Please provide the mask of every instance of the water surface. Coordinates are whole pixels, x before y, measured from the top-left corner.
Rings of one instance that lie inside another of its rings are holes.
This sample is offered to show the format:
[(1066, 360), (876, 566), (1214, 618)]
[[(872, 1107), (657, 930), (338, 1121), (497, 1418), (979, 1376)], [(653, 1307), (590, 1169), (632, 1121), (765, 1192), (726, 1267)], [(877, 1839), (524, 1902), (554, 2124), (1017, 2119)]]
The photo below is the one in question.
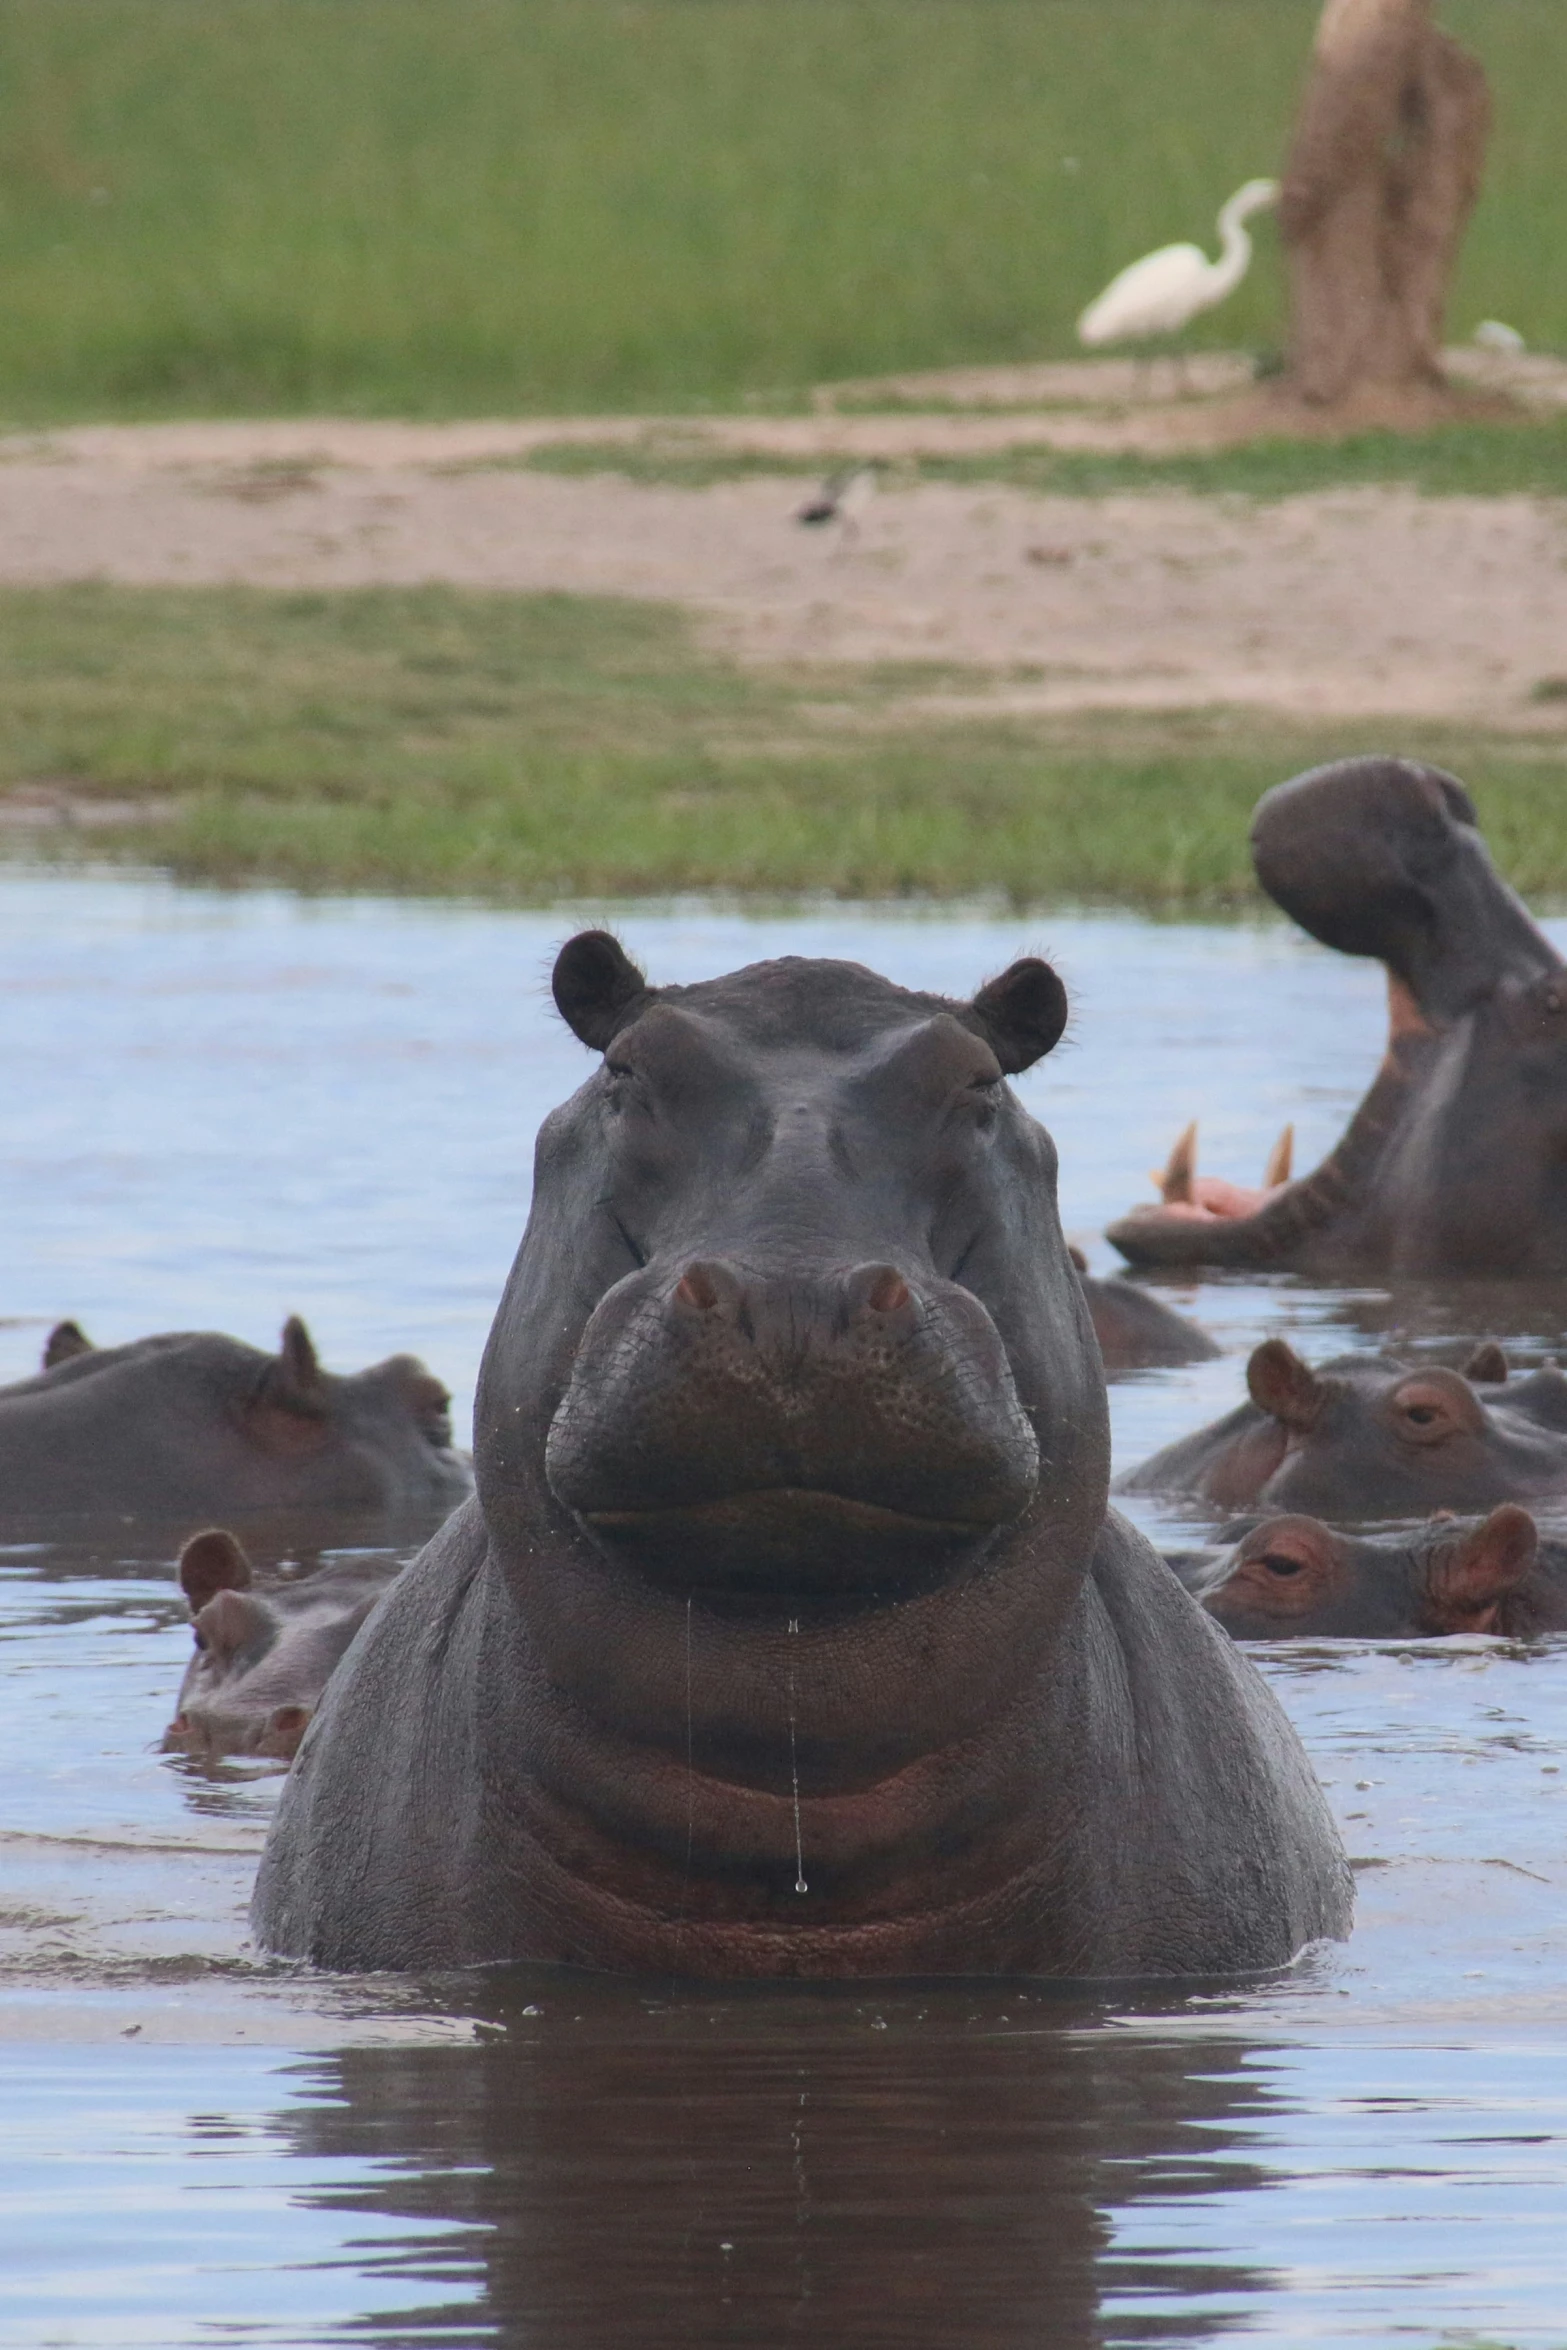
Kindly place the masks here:
[[(763, 2341), (939, 2350), (1189, 2341), (1567, 2345), (1567, 1869), (1563, 1854), (1567, 1641), (1282, 1646), (1259, 1659), (1305, 1734), (1359, 1867), (1357, 1937), (1269, 1983), (1112, 2000), (991, 1985), (732, 1995), (541, 1974), (411, 1983), (314, 1979), (257, 1960), (244, 1941), (243, 1904), (278, 1779), (246, 1768), (207, 1778), (156, 1750), (188, 1646), (167, 1552), (125, 1541), (0, 1550), (0, 2241), (0, 2344), (722, 2344)], [(573, 917), (176, 890), (155, 879), (0, 875), (0, 1378), (30, 1371), (48, 1325), (71, 1313), (102, 1343), (175, 1327), (220, 1327), (262, 1344), (300, 1310), (334, 1369), (411, 1347), (452, 1385), (464, 1427), (481, 1345), (526, 1213), (533, 1130), (592, 1063), (545, 1007), (548, 959)], [(1020, 1083), (1061, 1146), (1063, 1219), (1108, 1270), (1098, 1234), (1197, 1115), (1207, 1164), (1253, 1180), (1286, 1117), (1309, 1160), (1338, 1133), (1382, 1046), (1379, 978), (1273, 926), (1210, 928), (1064, 916), (1039, 925), (845, 910), (754, 920), (698, 907), (626, 911), (618, 927), (657, 979), (691, 980), (777, 951), (853, 955), (911, 984), (964, 993), (1026, 947), (1053, 953), (1076, 1003), (1070, 1042)], [(1129, 1380), (1112, 1391), (1118, 1460), (1128, 1463), (1239, 1395), (1238, 1354), (1275, 1327), (1324, 1352), (1410, 1320), (1411, 1302), (1240, 1279), (1172, 1290), (1222, 1341), (1225, 1360)], [(1540, 1299), (1516, 1317), (1534, 1345), (1562, 1335)]]

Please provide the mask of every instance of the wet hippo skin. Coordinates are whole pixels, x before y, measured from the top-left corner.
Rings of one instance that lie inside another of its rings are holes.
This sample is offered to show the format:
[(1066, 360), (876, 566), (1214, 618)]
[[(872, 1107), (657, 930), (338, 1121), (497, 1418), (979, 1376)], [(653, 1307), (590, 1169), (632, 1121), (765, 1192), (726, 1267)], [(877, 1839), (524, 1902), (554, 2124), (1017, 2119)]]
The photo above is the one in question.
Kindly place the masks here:
[(1079, 1249), (1069, 1251), (1080, 1278), (1106, 1374), (1112, 1378), (1136, 1369), (1175, 1365), (1216, 1358), (1221, 1350), (1198, 1325), (1131, 1281), (1119, 1278), (1103, 1279), (1091, 1275)]
[(1465, 1371), (1383, 1355), (1347, 1355), (1311, 1368), (1281, 1339), (1270, 1339), (1254, 1350), (1247, 1367), (1248, 1402), (1117, 1478), (1117, 1491), (1195, 1495), (1229, 1512), (1257, 1509), (1302, 1511), (1339, 1521), (1420, 1516), (1434, 1510), (1485, 1511), (1504, 1501), (1567, 1500), (1567, 1377), (1554, 1367), (1509, 1380), (1505, 1355), (1492, 1343), (1478, 1349)]
[(1317, 939), (1343, 953), (1380, 959), (1388, 971), (1389, 1039), (1383, 1064), (1342, 1139), (1316, 1169), (1296, 1181), (1267, 1179), (1259, 1192), (1198, 1174), (1190, 1129), (1164, 1172), (1161, 1204), (1133, 1209), (1107, 1235), (1132, 1263), (1292, 1269), (1331, 1279), (1360, 1274), (1510, 1276), (1567, 1274), (1567, 966), (1493, 867), (1467, 794), (1452, 775), (1405, 760), (1362, 757), (1315, 770), (1269, 791), (1256, 809), (1250, 838), (1258, 879), (1271, 898)]
[(330, 1684), (283, 1792), (252, 1906), (260, 1943), (334, 1967), (391, 1969), (518, 1958), (713, 1977), (856, 1976), (985, 1971), (1083, 1976), (1208, 1973), (1281, 1964), (1310, 1939), (1347, 1931), (1351, 1897), (1342, 1852), (1297, 1739), (1266, 1687), (1136, 1532), (1107, 1511), (1107, 1401), (1086, 1307), (1056, 1219), (1054, 1146), (1005, 1085), (1060, 1036), (1065, 996), (1047, 964), (1021, 961), (966, 1003), (902, 991), (857, 965), (788, 959), (687, 988), (653, 989), (606, 934), (584, 933), (560, 954), (556, 1004), (603, 1064), (539, 1132), (532, 1215), (484, 1357), (476, 1422), (477, 1492), (388, 1594)]
[(451, 1447), (448, 1393), (414, 1356), (401, 1355), (349, 1377), (322, 1368), (303, 1322), (289, 1319), (276, 1357), (219, 1333), (165, 1333), (113, 1348), (96, 1349), (73, 1322), (51, 1333), (40, 1374), (0, 1389), (0, 1524), (95, 1514), (173, 1524), (266, 1511), (451, 1507), (471, 1490), (472, 1476)]
[(178, 1577), (190, 1607), (195, 1644), (163, 1746), (208, 1764), (230, 1754), (288, 1760), (294, 1755), (327, 1681), (398, 1569), (392, 1561), (358, 1558), (339, 1560), (308, 1575), (259, 1579), (241, 1543), (226, 1529), (210, 1529), (191, 1537), (182, 1550)]
[(1271, 1518), (1247, 1534), (1188, 1587), (1236, 1639), (1273, 1640), (1292, 1637), (1392, 1638), (1482, 1633), (1520, 1639), (1567, 1628), (1567, 1542), (1559, 1535), (1543, 1535), (1528, 1511), (1504, 1503), (1482, 1520), (1439, 1516), (1420, 1528), (1372, 1536), (1352, 1536), (1305, 1515)]

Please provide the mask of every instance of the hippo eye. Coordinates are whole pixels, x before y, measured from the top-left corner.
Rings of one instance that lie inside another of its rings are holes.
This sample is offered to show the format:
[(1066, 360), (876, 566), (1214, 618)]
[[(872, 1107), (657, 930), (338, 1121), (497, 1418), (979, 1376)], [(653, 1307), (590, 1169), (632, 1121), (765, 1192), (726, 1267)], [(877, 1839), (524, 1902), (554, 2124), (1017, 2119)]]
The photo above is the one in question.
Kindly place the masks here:
[(1298, 1576), (1303, 1570), (1302, 1562), (1288, 1554), (1280, 1553), (1265, 1553), (1260, 1562), (1272, 1574), (1281, 1578)]
[(1427, 1404), (1412, 1404), (1405, 1407), (1406, 1417), (1415, 1425), (1423, 1427), (1434, 1424), (1441, 1416), (1434, 1406)]

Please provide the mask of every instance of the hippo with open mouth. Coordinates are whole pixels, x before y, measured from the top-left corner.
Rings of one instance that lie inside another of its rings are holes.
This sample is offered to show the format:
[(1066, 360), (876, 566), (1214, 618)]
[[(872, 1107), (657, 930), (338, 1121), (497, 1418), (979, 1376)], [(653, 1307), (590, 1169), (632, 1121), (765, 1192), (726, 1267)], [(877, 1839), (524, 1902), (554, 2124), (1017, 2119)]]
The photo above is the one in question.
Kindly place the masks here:
[(1567, 1275), (1567, 966), (1493, 867), (1468, 795), (1452, 775), (1405, 760), (1369, 756), (1316, 769), (1268, 791), (1255, 810), (1250, 841), (1259, 882), (1314, 937), (1341, 952), (1380, 959), (1388, 970), (1389, 1040), (1382, 1067), (1341, 1140), (1315, 1170), (1293, 1181), (1284, 1137), (1256, 1191), (1197, 1173), (1193, 1129), (1181, 1138), (1160, 1180), (1160, 1204), (1135, 1208), (1108, 1229), (1111, 1242), (1137, 1266), (1206, 1265), (1299, 1271), (1330, 1279), (1359, 1275)]
[(254, 1930), (266, 1948), (356, 1970), (522, 1959), (719, 1978), (1014, 1972), (1076, 1977), (1203, 1974), (1282, 1965), (1312, 1939), (1347, 1932), (1351, 1898), (1342, 1852), (1302, 1748), (1270, 1692), (1137, 1532), (1109, 1513), (1106, 1390), (1086, 1306), (1056, 1218), (1054, 1146), (1005, 1084), (1055, 1045), (1065, 994), (1049, 965), (1025, 958), (965, 1003), (902, 990), (855, 964), (786, 958), (695, 986), (652, 988), (609, 935), (586, 932), (563, 948), (553, 979), (558, 1009), (603, 1063), (539, 1133), (532, 1214), (484, 1359), (477, 1410), (477, 1492), (386, 1596), (330, 1684), (284, 1790), (253, 1898)]

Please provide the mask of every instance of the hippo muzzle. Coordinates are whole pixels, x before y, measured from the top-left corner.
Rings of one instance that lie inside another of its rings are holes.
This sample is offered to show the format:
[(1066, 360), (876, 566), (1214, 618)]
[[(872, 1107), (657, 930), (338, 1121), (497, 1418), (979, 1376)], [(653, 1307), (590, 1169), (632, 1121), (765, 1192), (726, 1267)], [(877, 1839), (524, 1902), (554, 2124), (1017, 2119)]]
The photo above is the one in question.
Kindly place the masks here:
[(1028, 1508), (1039, 1482), (1039, 1450), (994, 1323), (980, 1301), (955, 1284), (880, 1263), (772, 1278), (730, 1262), (698, 1259), (677, 1270), (648, 1266), (611, 1289), (586, 1326), (570, 1383), (549, 1429), (545, 1470), (553, 1492), (606, 1547), (663, 1586), (765, 1600), (893, 1597), (937, 1584)]

